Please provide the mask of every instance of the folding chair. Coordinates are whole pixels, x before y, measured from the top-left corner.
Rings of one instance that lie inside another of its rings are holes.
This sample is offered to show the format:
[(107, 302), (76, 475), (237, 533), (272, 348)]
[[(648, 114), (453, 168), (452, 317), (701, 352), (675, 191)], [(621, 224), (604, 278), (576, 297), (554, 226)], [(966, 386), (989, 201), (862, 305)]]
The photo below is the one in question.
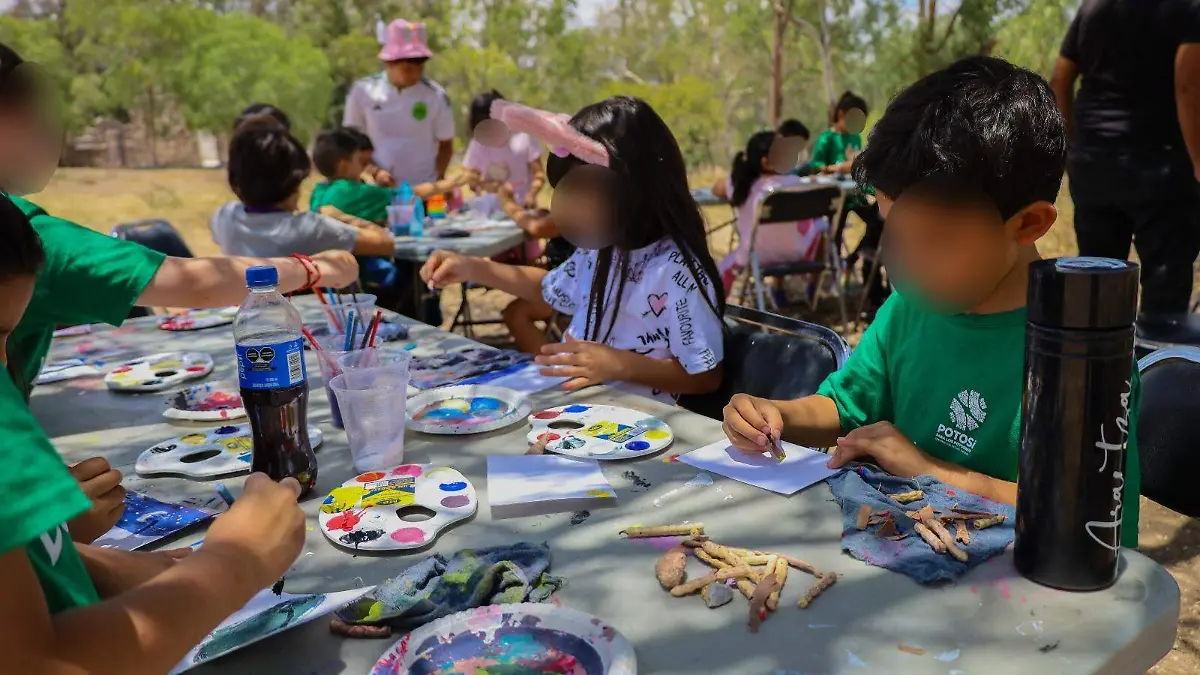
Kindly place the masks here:
[(814, 393), (827, 376), (843, 366), (850, 353), (850, 348), (844, 339), (830, 328), (808, 322), (731, 304), (726, 310), (724, 338), (723, 380), (719, 389), (709, 394), (680, 396), (679, 404), (684, 408), (717, 420), (723, 419), (723, 408), (734, 394), (741, 393), (773, 399), (794, 399)]
[(755, 295), (757, 310), (766, 312), (768, 297), (772, 309), (778, 310), (774, 298), (765, 292), (764, 276), (784, 277), (795, 275), (809, 275), (815, 277), (809, 299), (810, 306), (814, 308), (822, 295), (826, 275), (831, 271), (833, 275), (832, 293), (838, 300), (842, 325), (849, 323), (842, 282), (844, 263), (833, 236), (827, 231), (822, 234), (818, 245), (822, 259), (761, 265), (755, 244), (761, 227), (794, 227), (797, 221), (825, 218), (830, 224), (837, 223), (844, 201), (844, 191), (837, 184), (808, 184), (801, 185), (769, 188), (756, 208), (755, 223), (749, 238), (749, 263), (741, 272), (742, 285), (740, 302), (745, 305), (752, 291)]
[(1141, 379), (1141, 406), (1138, 419), (1137, 436), (1142, 495), (1166, 507), (1193, 518), (1200, 515), (1200, 493), (1195, 488), (1193, 478), (1200, 469), (1200, 454), (1196, 451), (1200, 438), (1200, 431), (1194, 421), (1200, 406), (1200, 347), (1173, 347), (1155, 351), (1138, 362)]
[[(149, 219), (115, 225), (110, 233), (112, 237), (134, 242), (169, 256), (193, 259), (194, 255), (179, 233), (168, 221), (160, 219)], [(127, 318), (133, 318), (150, 315), (151, 311), (141, 307), (132, 307)]]

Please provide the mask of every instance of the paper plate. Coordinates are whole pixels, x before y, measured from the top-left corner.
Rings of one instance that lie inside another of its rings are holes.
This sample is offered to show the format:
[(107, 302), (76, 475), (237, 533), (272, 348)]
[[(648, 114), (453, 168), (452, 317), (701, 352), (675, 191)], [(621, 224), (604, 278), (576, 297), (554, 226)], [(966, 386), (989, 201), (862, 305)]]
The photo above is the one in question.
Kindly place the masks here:
[[(356, 550), (373, 551), (403, 550), (423, 547), (435, 540), (443, 529), (474, 514), (478, 505), (475, 489), (467, 479), (455, 469), (443, 466), (407, 464), (391, 469), (363, 473), (331, 491), (320, 507), (319, 522), (324, 535), (338, 545)], [(398, 512), (406, 510), (435, 514), (430, 519), (419, 521), (405, 521)]]
[[(165, 474), (180, 475), (191, 478), (208, 478), (250, 471), (252, 455), (252, 441), (249, 423), (201, 430), (163, 441), (145, 451), (138, 457), (135, 467), (137, 473), (144, 476)], [(315, 451), (323, 441), (323, 435), (319, 428), (309, 425), (308, 432), (310, 443)]]
[(246, 416), (239, 390), (231, 383), (223, 382), (197, 384), (167, 395), (167, 406), (163, 414), (165, 418), (190, 421), (221, 421), (231, 419), (238, 419)]
[(68, 359), (63, 361), (51, 362), (46, 362), (35, 380), (35, 384), (45, 384), (83, 377), (94, 377), (103, 375), (103, 371), (98, 368), (87, 363), (82, 359)]
[(649, 414), (635, 410), (611, 406), (574, 404), (536, 412), (528, 418), (533, 428), (527, 436), (529, 443), (535, 443), (547, 434), (550, 441), (545, 449), (559, 454), (580, 458), (603, 460), (624, 460), (652, 454), (665, 449), (673, 442), (673, 432), (665, 422)]
[(158, 323), (158, 328), (173, 332), (198, 330), (231, 324), (234, 320), (239, 307), (234, 306), (221, 309), (197, 309), (162, 319)]
[(109, 388), (116, 391), (139, 392), (162, 391), (187, 381), (205, 377), (212, 371), (214, 364), (211, 355), (199, 352), (165, 352), (127, 361), (109, 373), (105, 378), (105, 382)]
[(444, 675), (487, 672), (562, 673), (573, 675), (637, 675), (635, 651), (628, 640), (611, 625), (580, 611), (548, 604), (522, 603), (485, 606), (444, 617), (411, 632), (392, 645), (371, 670), (370, 675)]
[(416, 431), (433, 434), (462, 435), (488, 432), (522, 422), (530, 413), (532, 408), (527, 398), (515, 390), (500, 387), (483, 385), (456, 385), (429, 390), (409, 398), (406, 405), (407, 426)]

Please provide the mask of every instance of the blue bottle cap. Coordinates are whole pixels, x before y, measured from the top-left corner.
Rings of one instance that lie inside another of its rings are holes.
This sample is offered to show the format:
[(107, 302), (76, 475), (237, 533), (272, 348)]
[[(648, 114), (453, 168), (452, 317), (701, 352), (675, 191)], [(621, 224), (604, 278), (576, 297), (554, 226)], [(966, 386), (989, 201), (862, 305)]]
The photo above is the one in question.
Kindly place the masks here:
[(246, 274), (246, 283), (248, 288), (257, 288), (274, 286), (278, 286), (278, 270), (272, 266), (254, 266), (247, 269)]

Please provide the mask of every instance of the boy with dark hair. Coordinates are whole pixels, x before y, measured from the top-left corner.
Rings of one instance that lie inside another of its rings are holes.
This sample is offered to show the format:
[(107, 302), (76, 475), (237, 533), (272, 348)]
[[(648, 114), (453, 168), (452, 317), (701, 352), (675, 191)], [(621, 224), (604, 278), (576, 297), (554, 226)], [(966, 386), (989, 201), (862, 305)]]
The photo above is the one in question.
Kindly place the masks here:
[[(995, 58), (971, 57), (921, 79), (897, 96), (871, 132), (871, 143), (853, 164), (858, 183), (874, 187), (889, 227), (889, 271), (898, 288), (884, 304), (843, 369), (829, 376), (815, 395), (781, 402), (737, 394), (725, 409), (725, 431), (734, 445), (749, 452), (762, 452), (769, 436), (815, 447), (834, 447), (829, 465), (839, 467), (851, 461), (870, 460), (897, 476), (931, 475), (945, 483), (1006, 503), (1015, 504), (1023, 367), (1028, 265), (1040, 257), (1036, 245), (1058, 217), (1054, 204), (1062, 179), (1066, 147), (1063, 123), (1047, 83), (1036, 74)], [(1122, 537), (1124, 547), (1137, 547), (1139, 479), (1135, 413), (1129, 429)], [(1131, 379), (1135, 410), (1140, 390), (1135, 369)], [(969, 400), (972, 416), (953, 414)]]
[(391, 256), (394, 251), (394, 239), (389, 231), (366, 222), (347, 224), (318, 213), (297, 211), (301, 185), (310, 173), (311, 163), (303, 145), (281, 126), (256, 124), (245, 124), (231, 142), (228, 166), (229, 185), (240, 200), (224, 204), (209, 221), (213, 237), (225, 255), (289, 255), (293, 253), (309, 254), (329, 249), (347, 250), (357, 255)]
[(779, 126), (777, 132), (781, 136), (786, 138), (795, 137), (801, 138), (807, 141), (810, 137), (810, 131), (802, 122), (794, 118), (790, 118), (782, 122)]

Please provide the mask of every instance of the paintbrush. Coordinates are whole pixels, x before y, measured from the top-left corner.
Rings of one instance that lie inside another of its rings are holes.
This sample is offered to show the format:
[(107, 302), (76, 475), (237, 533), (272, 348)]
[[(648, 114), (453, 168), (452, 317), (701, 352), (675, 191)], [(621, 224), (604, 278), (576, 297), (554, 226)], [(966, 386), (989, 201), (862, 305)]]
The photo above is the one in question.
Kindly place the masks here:
[(781, 446), (771, 434), (767, 434), (768, 448), (772, 456), (776, 461), (781, 462), (786, 458), (786, 454)]
[[(226, 487), (222, 483), (218, 482), (215, 487), (216, 491), (228, 506), (232, 507), (235, 501), (233, 496)], [(270, 589), (276, 596), (281, 596), (285, 581), (285, 577), (281, 577)]]

